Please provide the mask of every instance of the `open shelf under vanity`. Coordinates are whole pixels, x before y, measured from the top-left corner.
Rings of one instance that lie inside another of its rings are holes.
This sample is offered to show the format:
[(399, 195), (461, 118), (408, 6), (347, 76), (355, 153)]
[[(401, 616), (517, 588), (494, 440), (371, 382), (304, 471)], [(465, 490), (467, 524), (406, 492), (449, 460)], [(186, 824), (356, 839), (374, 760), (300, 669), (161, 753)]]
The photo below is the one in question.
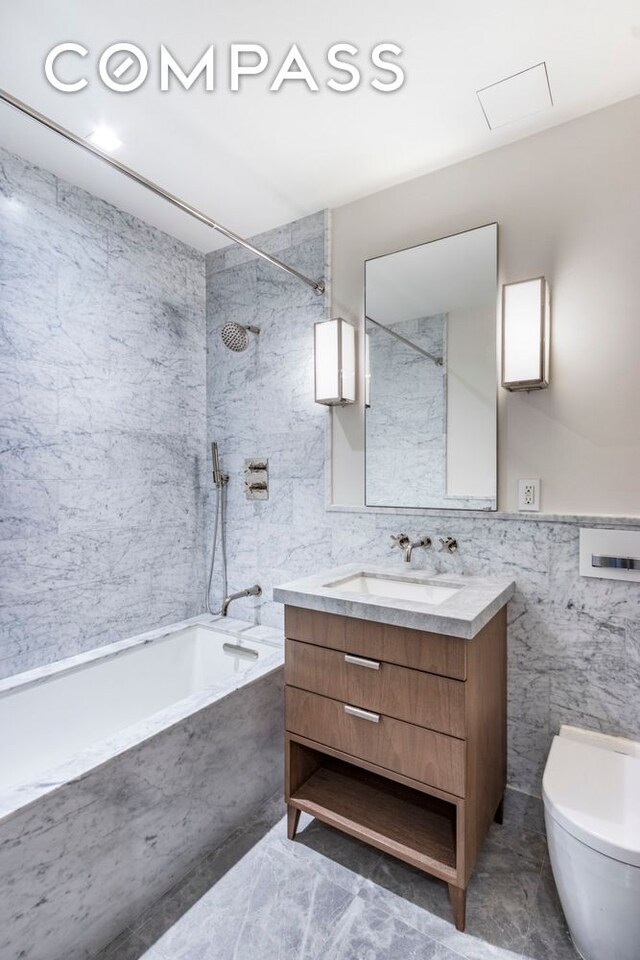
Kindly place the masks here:
[(293, 767), (315, 768), (299, 787), (292, 792), (288, 802), (299, 811), (304, 812), (414, 866), (452, 882), (456, 876), (457, 805), (409, 786), (309, 747), (289, 738), (287, 747)]

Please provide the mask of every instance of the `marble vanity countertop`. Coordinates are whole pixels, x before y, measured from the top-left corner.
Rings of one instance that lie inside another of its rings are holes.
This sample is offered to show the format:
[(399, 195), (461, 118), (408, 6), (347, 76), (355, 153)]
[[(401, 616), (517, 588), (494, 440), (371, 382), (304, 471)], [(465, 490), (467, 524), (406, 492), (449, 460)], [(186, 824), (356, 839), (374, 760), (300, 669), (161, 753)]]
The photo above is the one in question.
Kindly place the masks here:
[[(273, 591), (274, 600), (283, 604), (467, 639), (472, 639), (514, 595), (515, 581), (505, 577), (470, 576), (446, 574), (429, 575), (425, 570), (404, 570), (396, 565), (358, 563), (331, 569), (275, 587)], [(377, 596), (371, 593), (344, 592), (335, 581), (363, 574), (370, 574), (380, 577), (438, 586), (457, 588), (457, 593), (439, 603), (428, 603), (420, 601)]]

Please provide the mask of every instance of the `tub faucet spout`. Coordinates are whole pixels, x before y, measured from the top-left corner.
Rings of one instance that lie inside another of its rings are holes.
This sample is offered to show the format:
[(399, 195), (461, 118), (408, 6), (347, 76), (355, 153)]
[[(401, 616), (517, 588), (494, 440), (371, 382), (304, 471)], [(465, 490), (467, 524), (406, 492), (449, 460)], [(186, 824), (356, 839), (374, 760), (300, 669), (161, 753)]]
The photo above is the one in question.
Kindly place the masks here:
[(231, 602), (235, 600), (249, 596), (261, 596), (262, 592), (262, 588), (257, 584), (253, 586), (232, 594), (224, 598), (221, 611), (222, 616), (228, 616), (228, 608)]

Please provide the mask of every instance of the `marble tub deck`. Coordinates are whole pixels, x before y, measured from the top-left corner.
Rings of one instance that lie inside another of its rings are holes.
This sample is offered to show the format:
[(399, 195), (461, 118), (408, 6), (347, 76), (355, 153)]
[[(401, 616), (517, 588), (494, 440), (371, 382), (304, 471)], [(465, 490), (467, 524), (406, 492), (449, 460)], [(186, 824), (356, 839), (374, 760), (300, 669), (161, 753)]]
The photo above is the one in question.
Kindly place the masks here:
[(541, 805), (534, 797), (508, 790), (504, 826), (493, 826), (469, 887), (467, 906), (467, 932), (459, 933), (452, 924), (445, 885), (405, 865), (303, 815), (300, 832), (294, 843), (287, 840), (282, 799), (275, 796), (256, 820), (199, 863), (195, 869), (94, 960), (461, 960), (576, 960), (558, 901), (548, 860)]

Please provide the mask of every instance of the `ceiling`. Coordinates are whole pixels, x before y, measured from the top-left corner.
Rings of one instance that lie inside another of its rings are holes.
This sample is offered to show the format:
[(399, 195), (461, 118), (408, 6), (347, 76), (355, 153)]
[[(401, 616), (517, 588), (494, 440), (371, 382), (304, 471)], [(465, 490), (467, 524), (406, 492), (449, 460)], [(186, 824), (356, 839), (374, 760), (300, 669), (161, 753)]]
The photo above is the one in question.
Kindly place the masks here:
[[(101, 122), (115, 128), (123, 144), (114, 156), (240, 234), (249, 236), (326, 207), (334, 207), (402, 181), (534, 133), (640, 92), (640, 12), (636, 0), (352, 0), (328, 0), (313, 5), (294, 0), (171, 0), (113, 0), (101, 5), (83, 0), (0, 0), (0, 86), (84, 137)], [(221, 237), (5, 105), (0, 105), (0, 144), (133, 213), (204, 251), (226, 244)], [(489, 130), (475, 91), (545, 60), (555, 105), (532, 116)], [(96, 79), (96, 64), (101, 51), (116, 40), (134, 42), (148, 54), (151, 69), (145, 85), (126, 95), (108, 90)], [(188, 72), (211, 42), (217, 50), (217, 90), (159, 91), (158, 50), (163, 42)], [(47, 83), (42, 66), (49, 49), (66, 40), (88, 46), (88, 87), (75, 95), (58, 92)], [(351, 42), (362, 50), (363, 83), (349, 94), (327, 90), (326, 48), (339, 41)], [(406, 82), (398, 92), (383, 94), (372, 89), (368, 82), (375, 74), (367, 59), (371, 47), (382, 41), (396, 41), (402, 48)], [(230, 92), (227, 76), (229, 43), (254, 41), (267, 48), (272, 62), (265, 75), (247, 78), (238, 94)], [(278, 93), (269, 92), (269, 82), (293, 42), (297, 42), (321, 87), (313, 94), (301, 83), (285, 84)]]

